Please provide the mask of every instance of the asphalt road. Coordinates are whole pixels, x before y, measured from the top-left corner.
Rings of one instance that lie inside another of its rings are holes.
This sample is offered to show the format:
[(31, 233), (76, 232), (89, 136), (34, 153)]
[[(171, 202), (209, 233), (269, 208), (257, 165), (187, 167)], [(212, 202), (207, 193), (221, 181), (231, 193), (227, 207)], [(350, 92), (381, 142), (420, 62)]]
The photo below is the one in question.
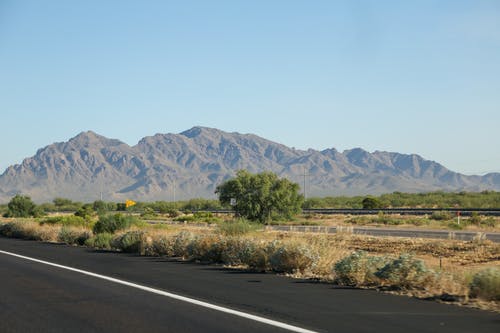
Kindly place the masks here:
[[(380, 293), (375, 291), (339, 288), (331, 285), (291, 279), (270, 274), (260, 274), (226, 269), (217, 266), (187, 263), (156, 258), (96, 251), (83, 248), (4, 238), (0, 236), (0, 251), (5, 251), (88, 271), (158, 289), (314, 331), (329, 332), (500, 332), (500, 315), (495, 313)], [(286, 330), (244, 318), (188, 303), (80, 273), (0, 253), (0, 332), (286, 332)]]
[(464, 231), (435, 230), (417, 229), (388, 228), (358, 227), (334, 227), (312, 226), (285, 226), (268, 226), (265, 228), (272, 230), (286, 231), (303, 232), (311, 232), (334, 233), (341, 231), (348, 231), (356, 234), (376, 236), (404, 237), (415, 238), (453, 239), (469, 241), (477, 238), (479, 234), (485, 239), (498, 243), (500, 243), (500, 233), (493, 233), (489, 232), (483, 233)]

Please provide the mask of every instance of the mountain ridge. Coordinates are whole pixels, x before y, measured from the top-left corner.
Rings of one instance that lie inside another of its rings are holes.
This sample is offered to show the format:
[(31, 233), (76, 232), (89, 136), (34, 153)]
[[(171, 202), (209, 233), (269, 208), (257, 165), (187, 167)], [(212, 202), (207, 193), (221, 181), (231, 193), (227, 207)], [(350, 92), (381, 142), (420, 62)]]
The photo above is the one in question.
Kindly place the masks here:
[(492, 173), (482, 176), (469, 176), (454, 172), (435, 161), (427, 160), (418, 155), (381, 151), (369, 152), (361, 148), (348, 149), (341, 152), (332, 147), (321, 151), (313, 149), (299, 150), (250, 134), (231, 133), (212, 128), (197, 126), (177, 134), (160, 133), (142, 138), (137, 144), (131, 146), (117, 139), (110, 139), (91, 131), (82, 132), (65, 142), (57, 142), (39, 149), (34, 156), (24, 159), (22, 163), (8, 167), (0, 177), (0, 202), (6, 202), (17, 193), (29, 194), (36, 202), (49, 201), (56, 197), (65, 197), (81, 201), (92, 201), (98, 199), (102, 193), (104, 199), (112, 201), (131, 199), (144, 201), (159, 200), (178, 200), (196, 197), (215, 198), (214, 191), (216, 186), (234, 175), (238, 169), (245, 169), (251, 172), (271, 171), (305, 186), (306, 196), (378, 194), (391, 192), (456, 191), (500, 190), (500, 173)]

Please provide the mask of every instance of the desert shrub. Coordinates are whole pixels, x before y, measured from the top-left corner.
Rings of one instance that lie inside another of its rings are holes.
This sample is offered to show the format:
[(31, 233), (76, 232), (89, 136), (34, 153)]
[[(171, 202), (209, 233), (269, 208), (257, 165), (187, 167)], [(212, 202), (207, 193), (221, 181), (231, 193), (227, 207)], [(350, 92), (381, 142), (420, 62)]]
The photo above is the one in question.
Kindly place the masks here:
[(124, 252), (131, 253), (144, 253), (144, 243), (145, 237), (144, 232), (140, 231), (131, 231), (114, 238), (111, 243), (112, 248), (118, 249)]
[(0, 233), (8, 237), (18, 238), (30, 240), (35, 240), (42, 241), (53, 242), (57, 241), (57, 236), (59, 231), (59, 227), (53, 226), (48, 226), (40, 227), (39, 224), (31, 221), (24, 221), (15, 221), (4, 224), (0, 229)]
[(410, 254), (403, 254), (398, 258), (393, 260), (377, 271), (375, 275), (382, 280), (386, 284), (399, 289), (405, 289), (420, 288), (424, 287), (425, 283), (431, 280), (434, 272), (426, 267), (423, 261), (415, 258)]
[(337, 262), (334, 266), (335, 280), (338, 284), (352, 286), (372, 285), (377, 284), (379, 280), (376, 275), (377, 271), (386, 265), (388, 259), (384, 257), (372, 256), (363, 251), (357, 251)]
[(191, 258), (194, 259), (232, 265), (249, 265), (252, 261), (253, 256), (256, 249), (254, 241), (247, 239), (243, 239), (240, 237), (225, 237), (218, 235), (220, 236), (206, 236), (198, 237), (190, 243), (188, 250)]
[(431, 214), (430, 219), (438, 221), (444, 221), (451, 220), (453, 217), (451, 213), (446, 211), (436, 211)]
[(457, 230), (462, 230), (469, 225), (470, 225), (470, 220), (466, 219), (461, 219), (459, 225), (456, 220), (452, 220), (447, 223), (447, 227), (450, 229)]
[(191, 259), (204, 261), (208, 261), (216, 263), (221, 263), (221, 255), (225, 248), (223, 240), (219, 236), (207, 235), (201, 235), (196, 237), (188, 244), (187, 249), (188, 255)]
[(153, 219), (157, 217), (157, 215), (153, 209), (154, 208), (148, 207), (147, 206), (141, 214), (141, 218), (146, 219)]
[(113, 248), (112, 247), (111, 245), (114, 235), (110, 233), (99, 233), (85, 241), (85, 245), (93, 248), (100, 249), (105, 249), (109, 250)]
[(79, 208), (74, 214), (76, 216), (78, 216), (83, 218), (86, 220), (91, 220), (92, 218), (95, 214), (95, 212), (92, 204), (85, 204)]
[(85, 226), (89, 225), (88, 221), (82, 217), (73, 215), (70, 215), (66, 216), (62, 216), (50, 217), (46, 218), (41, 221), (40, 220), (40, 225), (47, 224), (52, 224), (50, 225), (59, 224), (66, 226)]
[(497, 223), (497, 220), (494, 219), (496, 218), (490, 217), (487, 218), (481, 221), (481, 225), (488, 227), (492, 227), (492, 228), (496, 227)]
[(38, 212), (36, 210), (36, 206), (33, 202), (29, 196), (23, 195), (18, 194), (11, 199), (8, 204), (8, 210), (4, 217), (25, 217), (38, 216)]
[(191, 242), (195, 239), (195, 235), (193, 233), (186, 231), (181, 231), (180, 233), (174, 236), (174, 240), (172, 248), (173, 252), (173, 256), (180, 257), (187, 257), (188, 255), (188, 247)]
[(387, 215), (382, 212), (379, 212), (377, 218), (373, 218), (372, 221), (372, 222), (381, 224), (390, 225), (397, 225), (402, 224), (405, 222), (401, 219), (399, 219), (391, 217)]
[(234, 221), (228, 221), (218, 224), (218, 232), (224, 235), (229, 236), (234, 236), (243, 235), (255, 230), (258, 228), (258, 225), (249, 223), (249, 222), (243, 219), (239, 219)]
[(182, 222), (192, 222), (196, 221), (196, 217), (195, 219), (194, 215), (179, 215), (173, 219), (173, 221)]
[(159, 236), (153, 237), (150, 243), (148, 243), (145, 249), (145, 254), (148, 255), (162, 256), (173, 257), (174, 255), (174, 244), (175, 238), (171, 236), (161, 235)]
[(365, 225), (370, 223), (371, 222), (371, 218), (366, 216), (358, 216), (345, 220), (346, 223), (349, 223), (359, 225)]
[(468, 222), (478, 226), (481, 224), (481, 220), (482, 220), (481, 216), (476, 212), (472, 212), (470, 218), (469, 217)]
[(0, 234), (8, 237), (17, 238), (23, 238), (24, 233), (22, 232), (22, 228), (20, 228), (19, 222), (11, 222), (3, 224), (0, 227)]
[(274, 252), (275, 243), (268, 243), (264, 241), (254, 242), (249, 246), (247, 255), (244, 262), (248, 267), (250, 269), (255, 271), (262, 272), (266, 271), (270, 269), (270, 253)]
[(52, 211), (75, 211), (79, 209), (82, 205), (81, 203), (77, 202), (73, 202), (72, 200), (64, 198), (58, 197), (57, 197), (53, 199), (52, 204), (44, 204), (42, 205), (49, 209), (45, 210)]
[(219, 201), (217, 200), (206, 199), (200, 198), (193, 198), (186, 202), (181, 203), (181, 207), (182, 206), (184, 210), (194, 211), (201, 210), (212, 210), (221, 209), (222, 207)]
[(224, 242), (224, 250), (221, 254), (221, 262), (230, 265), (240, 265), (249, 263), (256, 249), (256, 245), (254, 241), (246, 239), (239, 237), (227, 237)]
[(167, 214), (168, 217), (173, 218), (180, 216), (182, 214), (179, 210), (173, 209), (169, 209), (164, 212), (160, 211), (161, 212)]
[(92, 231), (96, 234), (101, 233), (113, 233), (119, 230), (123, 230), (128, 228), (134, 225), (140, 225), (144, 222), (133, 216), (120, 214), (108, 214), (99, 217), (99, 220), (95, 224)]
[(500, 301), (500, 269), (496, 267), (490, 267), (492, 268), (487, 268), (475, 274), (470, 285), (470, 294), (471, 296), (493, 301)]
[(196, 212), (192, 215), (185, 215), (174, 218), (174, 221), (189, 222), (197, 222), (212, 223), (216, 223), (221, 222), (221, 218), (215, 217), (212, 213), (208, 212)]
[(178, 256), (195, 260), (207, 261), (217, 263), (223, 263), (233, 265), (245, 264), (249, 261), (255, 247), (252, 241), (238, 237), (225, 237), (221, 235), (200, 235), (196, 236), (189, 232), (183, 231), (175, 236), (169, 236), (163, 235), (154, 237), (145, 247), (145, 253), (153, 255)]
[(57, 237), (59, 241), (67, 244), (74, 245), (84, 245), (87, 240), (92, 236), (90, 231), (85, 229), (78, 228), (72, 228), (67, 226), (63, 226), (60, 230)]
[(425, 218), (412, 218), (408, 220), (407, 223), (410, 224), (417, 226), (427, 225), (429, 224), (429, 220)]
[(273, 251), (269, 253), (269, 263), (272, 270), (277, 272), (288, 273), (300, 272), (302, 273), (313, 266), (318, 259), (318, 255), (310, 247), (305, 244), (297, 243), (284, 243), (280, 244), (274, 244)]

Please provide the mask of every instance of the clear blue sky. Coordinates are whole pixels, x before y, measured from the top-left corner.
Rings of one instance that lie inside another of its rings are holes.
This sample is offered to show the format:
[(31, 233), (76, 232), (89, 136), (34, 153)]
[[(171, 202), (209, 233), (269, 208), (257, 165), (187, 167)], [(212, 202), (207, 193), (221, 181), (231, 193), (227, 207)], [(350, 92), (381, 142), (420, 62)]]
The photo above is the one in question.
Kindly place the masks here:
[(178, 133), (197, 125), (213, 127), (232, 132), (251, 133), (300, 149), (334, 147), (340, 150), (361, 147), (370, 151), (379, 150), (416, 153), (462, 173), (483, 173), (500, 169), (500, 1), (458, 0), (414, 1), (138, 1), (50, 1), (0, 0), (0, 170), (36, 153), (37, 149), (54, 142), (65, 141), (82, 131), (89, 130), (134, 145), (142, 137), (159, 133)]

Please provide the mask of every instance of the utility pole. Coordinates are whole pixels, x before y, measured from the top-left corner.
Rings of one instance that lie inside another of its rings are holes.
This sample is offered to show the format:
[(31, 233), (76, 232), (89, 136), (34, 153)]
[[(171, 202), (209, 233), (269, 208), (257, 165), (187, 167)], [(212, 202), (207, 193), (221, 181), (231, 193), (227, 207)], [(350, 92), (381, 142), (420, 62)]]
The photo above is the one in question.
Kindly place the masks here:
[(303, 182), (303, 189), (304, 201), (306, 198), (306, 168), (304, 165)]
[(174, 178), (173, 183), (173, 201), (175, 205), (176, 199), (176, 182)]

